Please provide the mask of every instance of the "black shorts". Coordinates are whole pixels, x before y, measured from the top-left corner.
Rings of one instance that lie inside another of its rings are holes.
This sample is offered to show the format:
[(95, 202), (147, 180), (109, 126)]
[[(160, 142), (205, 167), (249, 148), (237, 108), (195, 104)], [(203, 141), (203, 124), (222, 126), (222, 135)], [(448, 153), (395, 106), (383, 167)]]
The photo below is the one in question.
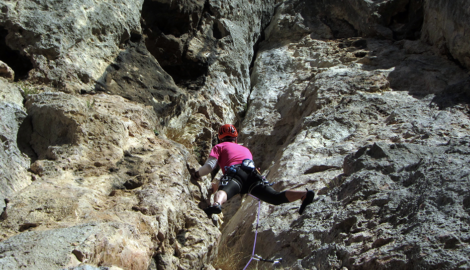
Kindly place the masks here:
[(219, 185), (219, 186), (218, 190), (222, 190), (222, 191), (226, 192), (227, 196), (227, 200), (231, 198), (237, 194), (241, 193), (241, 187), (242, 187), (240, 183), (237, 182), (239, 181), (233, 180), (230, 181), (226, 184), (228, 185)]
[(239, 169), (239, 173), (224, 185), (219, 185), (219, 190), (226, 192), (228, 200), (237, 194), (244, 194), (249, 193), (263, 201), (271, 204), (276, 205), (289, 202), (286, 197), (284, 192), (279, 192), (275, 190), (270, 186), (263, 182), (262, 176), (255, 172), (249, 173), (244, 172)]

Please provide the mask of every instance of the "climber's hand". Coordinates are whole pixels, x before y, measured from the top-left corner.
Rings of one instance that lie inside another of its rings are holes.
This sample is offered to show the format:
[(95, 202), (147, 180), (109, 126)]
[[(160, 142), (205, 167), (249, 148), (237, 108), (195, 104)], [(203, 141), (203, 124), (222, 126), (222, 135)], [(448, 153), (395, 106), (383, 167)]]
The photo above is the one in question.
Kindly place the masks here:
[(198, 171), (197, 171), (193, 168), (192, 168), (187, 164), (186, 164), (192, 180), (198, 181), (200, 178)]
[(215, 194), (213, 193), (217, 192), (219, 186), (218, 182), (212, 182), (211, 185), (212, 186), (210, 190), (209, 188), (209, 192), (212, 194)]

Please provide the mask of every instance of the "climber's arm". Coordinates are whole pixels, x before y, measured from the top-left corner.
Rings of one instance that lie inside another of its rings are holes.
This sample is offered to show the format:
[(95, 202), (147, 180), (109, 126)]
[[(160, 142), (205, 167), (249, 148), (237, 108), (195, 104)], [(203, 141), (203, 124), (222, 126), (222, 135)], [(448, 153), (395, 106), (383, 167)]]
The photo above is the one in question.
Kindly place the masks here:
[(194, 168), (190, 168), (188, 164), (187, 166), (189, 171), (192, 179), (196, 181), (197, 181), (201, 178), (200, 177), (208, 174), (216, 167), (217, 163), (217, 159), (214, 157), (209, 156), (209, 157), (206, 162), (200, 169), (196, 171)]
[(217, 160), (215, 157), (209, 156), (204, 165), (201, 167), (199, 169), (196, 173), (196, 175), (198, 178), (202, 176), (206, 175), (212, 172), (217, 165)]

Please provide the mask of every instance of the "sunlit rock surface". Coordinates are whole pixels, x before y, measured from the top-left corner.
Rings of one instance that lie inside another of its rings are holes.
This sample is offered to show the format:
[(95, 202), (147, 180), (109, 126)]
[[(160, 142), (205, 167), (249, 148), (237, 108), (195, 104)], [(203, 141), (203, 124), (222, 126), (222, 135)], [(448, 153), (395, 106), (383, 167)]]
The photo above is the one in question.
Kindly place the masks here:
[[(199, 182), (191, 181), (187, 167), (199, 168), (215, 143), (219, 124), (234, 123), (240, 131), (240, 142), (252, 150), (255, 162), (277, 189), (315, 189), (317, 200), (300, 216), (297, 212), (300, 201), (275, 207), (262, 202), (256, 253), (267, 259), (283, 258), (283, 269), (470, 269), (470, 207), (468, 166), (470, 153), (470, 80), (466, 31), (470, 26), (465, 1), (448, 2), (439, 0), (333, 1), (280, 0), (194, 1), (158, 1), (27, 0), (21, 1), (0, 1), (0, 76), (0, 269), (58, 269), (81, 270), (114, 269), (242, 269), (250, 259), (255, 232), (258, 201), (248, 196), (237, 196), (224, 206), (223, 215), (209, 219), (202, 210), (210, 203), (210, 176)], [(251, 269), (272, 269), (272, 264), (253, 261)]]

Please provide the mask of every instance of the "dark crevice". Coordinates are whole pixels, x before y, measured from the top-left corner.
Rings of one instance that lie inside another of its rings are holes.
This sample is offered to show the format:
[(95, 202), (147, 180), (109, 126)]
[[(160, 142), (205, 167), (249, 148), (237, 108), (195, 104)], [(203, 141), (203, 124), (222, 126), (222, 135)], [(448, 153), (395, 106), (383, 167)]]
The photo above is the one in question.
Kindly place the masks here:
[(309, 169), (303, 173), (306, 174), (311, 174), (319, 172), (322, 172), (331, 169), (341, 169), (341, 167), (336, 166), (318, 165), (319, 166), (314, 166)]
[(213, 51), (217, 41), (210, 37), (207, 37), (206, 49), (200, 50), (205, 52), (209, 51), (211, 55), (209, 57), (198, 55), (194, 56), (190, 60), (187, 54), (189, 43), (197, 30), (202, 18), (210, 9), (204, 10), (207, 3), (194, 2), (193, 4), (182, 8), (175, 2), (171, 3), (162, 3), (146, 0), (143, 5), (142, 12), (141, 24), (143, 31), (145, 45), (147, 49), (157, 60), (160, 65), (173, 79), (176, 85), (192, 90), (199, 90), (205, 83), (205, 78), (207, 74), (209, 65), (215, 61), (215, 54)]
[(408, 39), (409, 40), (418, 40), (421, 35), (421, 31), (424, 20), (424, 0), (410, 0), (403, 11), (396, 14), (391, 18), (389, 27), (393, 32), (393, 38), (396, 40)]
[(220, 21), (216, 20), (213, 25), (213, 34), (214, 38), (219, 39), (221, 39), (228, 35), (228, 32)]
[(8, 34), (8, 30), (0, 26), (0, 60), (6, 63), (8, 66), (12, 68), (15, 73), (14, 81), (18, 81), (27, 78), (30, 70), (34, 68), (29, 58), (23, 55), (17, 50), (12, 50), (6, 43), (6, 37)]
[(8, 216), (7, 213), (7, 208), (9, 201), (6, 197), (4, 200), (5, 206), (3, 209), (1, 214), (0, 215), (0, 221), (6, 220)]
[(38, 155), (37, 154), (32, 147), (30, 143), (32, 132), (33, 134), (32, 118), (31, 116), (27, 116), (20, 125), (17, 136), (17, 144), (19, 149), (22, 153), (27, 155), (31, 160), (31, 164), (32, 163), (38, 159)]
[(81, 262), (83, 262), (86, 257), (85, 256), (81, 251), (75, 249), (75, 250), (72, 251), (72, 253), (77, 259), (78, 260)]
[(199, 18), (198, 23), (196, 29), (201, 29), (203, 21), (203, 17), (210, 18), (215, 16), (210, 8), (210, 4), (208, 0), (206, 0), (203, 6), (202, 12), (201, 13), (201, 17)]
[(259, 37), (255, 43), (253, 49), (253, 55), (249, 68), (249, 73), (251, 77), (253, 67), (256, 60), (257, 55), (260, 48), (260, 44), (265, 40), (265, 33), (264, 28), (261, 32)]
[(110, 65), (106, 69), (102, 76), (96, 82), (94, 91), (112, 94), (119, 95), (126, 99), (152, 106), (161, 119), (162, 124), (166, 123), (169, 116), (179, 115), (182, 110), (182, 105), (186, 100), (186, 94), (179, 88), (174, 83), (171, 77), (148, 51), (144, 43), (144, 39), (142, 35), (135, 34), (130, 36), (121, 46), (122, 50)]
[(438, 106), (440, 110), (443, 110), (460, 104), (465, 105), (470, 104), (470, 77), (460, 82), (449, 86), (443, 91), (444, 92), (439, 93), (433, 98), (432, 102)]
[(191, 25), (195, 22), (192, 21), (191, 15), (179, 9), (176, 2), (174, 2), (174, 5), (166, 3), (162, 3), (155, 1), (150, 1), (148, 0), (144, 2), (142, 9), (142, 16), (145, 20), (146, 24), (152, 28), (156, 28), (160, 31), (165, 35), (172, 35), (175, 37), (179, 37), (185, 33), (189, 33), (192, 28), (197, 25)]
[(210, 5), (209, 0), (206, 0), (204, 4), (204, 8), (203, 12), (207, 13), (212, 16), (214, 16), (214, 14), (210, 7)]
[(40, 225), (39, 223), (26, 223), (22, 224), (19, 228), (19, 231), (22, 232), (27, 230), (31, 228), (34, 228)]
[(130, 39), (131, 42), (137, 43), (141, 41), (142, 37), (142, 35), (140, 34), (132, 33)]
[(331, 30), (334, 37), (334, 38), (338, 39), (345, 38), (355, 37), (359, 36), (359, 34), (352, 24), (345, 20), (344, 20), (333, 18), (327, 17), (329, 18), (322, 18), (322, 22), (328, 26)]
[(137, 177), (136, 179), (131, 179), (125, 182), (123, 185), (127, 190), (130, 190), (135, 189), (141, 187), (144, 183), (141, 178)]

